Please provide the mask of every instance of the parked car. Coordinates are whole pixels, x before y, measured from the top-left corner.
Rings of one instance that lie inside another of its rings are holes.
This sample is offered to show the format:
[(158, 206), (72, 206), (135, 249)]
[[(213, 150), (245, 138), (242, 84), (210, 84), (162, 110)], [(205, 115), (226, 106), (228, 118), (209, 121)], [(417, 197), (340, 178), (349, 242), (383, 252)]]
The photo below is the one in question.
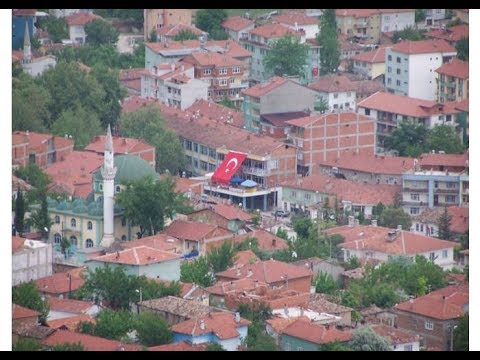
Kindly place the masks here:
[(285, 210), (276, 210), (274, 213), (275, 216), (284, 217), (288, 217), (290, 214), (290, 212)]

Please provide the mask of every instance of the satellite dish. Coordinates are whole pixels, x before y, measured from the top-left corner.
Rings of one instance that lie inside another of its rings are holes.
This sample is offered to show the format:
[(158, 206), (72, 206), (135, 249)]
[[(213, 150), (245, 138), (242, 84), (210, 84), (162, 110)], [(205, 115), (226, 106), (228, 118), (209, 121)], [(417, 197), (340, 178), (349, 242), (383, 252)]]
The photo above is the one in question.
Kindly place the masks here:
[(296, 252), (294, 251), (292, 251), (292, 258), (297, 258), (298, 256)]

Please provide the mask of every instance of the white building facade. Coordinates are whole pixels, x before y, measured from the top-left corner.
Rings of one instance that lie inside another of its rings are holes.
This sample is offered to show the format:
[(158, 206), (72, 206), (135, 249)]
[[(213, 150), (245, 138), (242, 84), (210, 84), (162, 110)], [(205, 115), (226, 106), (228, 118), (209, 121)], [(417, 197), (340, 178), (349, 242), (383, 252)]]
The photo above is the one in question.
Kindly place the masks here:
[(52, 275), (53, 272), (52, 267), (53, 261), (52, 244), (33, 240), (25, 240), (24, 246), (12, 254), (12, 285), (14, 286), (24, 282), (27, 282)]

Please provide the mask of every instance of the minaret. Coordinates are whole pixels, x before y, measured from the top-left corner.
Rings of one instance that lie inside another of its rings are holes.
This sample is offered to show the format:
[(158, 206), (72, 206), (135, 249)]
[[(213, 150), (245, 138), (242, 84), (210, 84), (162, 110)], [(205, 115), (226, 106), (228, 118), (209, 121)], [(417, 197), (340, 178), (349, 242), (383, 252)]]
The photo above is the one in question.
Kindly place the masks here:
[(31, 46), (29, 31), (28, 22), (26, 22), (25, 25), (24, 43), (23, 54), (23, 63), (30, 63), (32, 59)]
[(114, 180), (117, 169), (114, 165), (114, 158), (113, 145), (110, 125), (108, 125), (107, 134), (105, 143), (104, 160), (104, 164), (101, 170), (101, 172), (103, 179), (103, 208), (104, 234), (101, 242), (101, 246), (106, 247), (110, 247), (114, 240)]

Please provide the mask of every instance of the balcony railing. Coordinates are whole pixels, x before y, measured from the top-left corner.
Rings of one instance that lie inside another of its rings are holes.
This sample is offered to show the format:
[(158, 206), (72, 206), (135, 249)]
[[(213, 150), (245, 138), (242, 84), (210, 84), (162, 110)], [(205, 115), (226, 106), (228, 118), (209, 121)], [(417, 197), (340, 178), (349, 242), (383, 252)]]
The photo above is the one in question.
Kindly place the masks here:
[(267, 169), (265, 169), (253, 167), (242, 166), (242, 169), (244, 173), (251, 174), (259, 176), (268, 176), (270, 173), (271, 172)]
[(245, 81), (245, 82), (238, 83), (236, 82), (230, 83), (228, 87), (231, 89), (243, 88), (247, 88), (249, 87), (249, 83)]
[(413, 201), (409, 200), (411, 201), (402, 201), (403, 206), (404, 205), (415, 206), (428, 206), (428, 202), (417, 201)]
[(443, 188), (442, 189), (438, 188), (434, 190), (434, 193), (449, 193), (458, 194), (459, 190), (458, 188), (453, 188), (449, 189)]
[(406, 192), (428, 192), (428, 188), (423, 188), (407, 187), (403, 187), (403, 191)]

